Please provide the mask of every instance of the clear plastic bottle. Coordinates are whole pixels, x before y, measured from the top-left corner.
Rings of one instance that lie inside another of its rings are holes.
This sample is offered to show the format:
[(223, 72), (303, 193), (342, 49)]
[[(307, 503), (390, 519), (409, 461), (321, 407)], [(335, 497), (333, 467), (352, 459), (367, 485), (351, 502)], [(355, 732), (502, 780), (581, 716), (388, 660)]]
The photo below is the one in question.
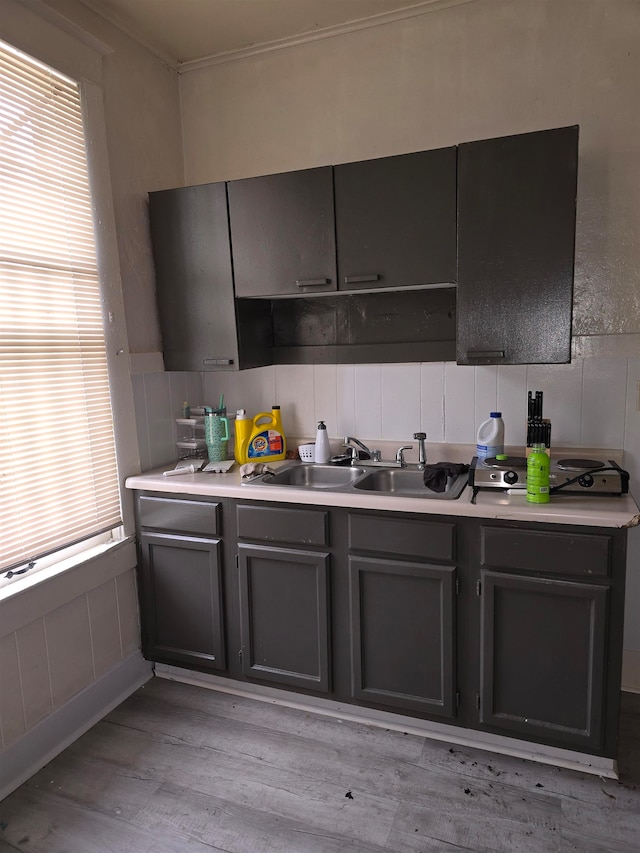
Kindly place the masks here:
[(533, 445), (532, 450), (527, 459), (527, 491), (526, 498), (528, 502), (540, 504), (548, 503), (550, 499), (550, 493), (549, 489), (550, 485), (550, 460), (545, 448), (545, 444), (537, 443)]
[(327, 464), (330, 458), (330, 449), (326, 426), (322, 420), (318, 422), (315, 445), (315, 463)]
[(491, 412), (489, 419), (482, 423), (478, 429), (477, 434), (477, 457), (480, 459), (491, 458), (504, 453), (504, 421), (503, 423), (501, 412)]

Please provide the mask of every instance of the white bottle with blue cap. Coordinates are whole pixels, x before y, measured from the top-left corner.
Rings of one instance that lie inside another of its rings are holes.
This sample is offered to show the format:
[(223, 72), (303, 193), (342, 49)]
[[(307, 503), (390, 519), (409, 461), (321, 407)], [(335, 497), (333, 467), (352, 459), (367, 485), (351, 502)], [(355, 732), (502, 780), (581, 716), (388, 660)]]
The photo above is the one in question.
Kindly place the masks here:
[(478, 429), (477, 436), (477, 455), (478, 459), (491, 458), (504, 453), (504, 424), (502, 419), (501, 412), (491, 412), (489, 419), (483, 422)]

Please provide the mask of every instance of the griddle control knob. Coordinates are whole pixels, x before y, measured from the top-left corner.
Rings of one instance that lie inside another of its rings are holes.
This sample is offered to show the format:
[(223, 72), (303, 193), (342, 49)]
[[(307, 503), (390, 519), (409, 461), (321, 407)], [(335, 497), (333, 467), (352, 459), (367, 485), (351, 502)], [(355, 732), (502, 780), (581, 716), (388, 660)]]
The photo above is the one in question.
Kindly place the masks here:
[(592, 487), (594, 484), (594, 477), (590, 474), (585, 474), (579, 477), (578, 482), (581, 487), (588, 488)]
[(515, 484), (518, 480), (518, 475), (515, 471), (509, 470), (504, 473), (504, 480), (506, 484), (511, 485)]

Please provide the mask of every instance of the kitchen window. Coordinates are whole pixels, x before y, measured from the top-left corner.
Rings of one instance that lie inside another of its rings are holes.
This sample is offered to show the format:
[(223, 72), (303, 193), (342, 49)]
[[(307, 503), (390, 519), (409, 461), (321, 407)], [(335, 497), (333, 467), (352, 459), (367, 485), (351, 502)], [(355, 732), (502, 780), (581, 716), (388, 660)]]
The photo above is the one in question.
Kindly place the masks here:
[(0, 586), (78, 552), (102, 545), (120, 535), (122, 519), (103, 316), (79, 84), (4, 43), (0, 44)]

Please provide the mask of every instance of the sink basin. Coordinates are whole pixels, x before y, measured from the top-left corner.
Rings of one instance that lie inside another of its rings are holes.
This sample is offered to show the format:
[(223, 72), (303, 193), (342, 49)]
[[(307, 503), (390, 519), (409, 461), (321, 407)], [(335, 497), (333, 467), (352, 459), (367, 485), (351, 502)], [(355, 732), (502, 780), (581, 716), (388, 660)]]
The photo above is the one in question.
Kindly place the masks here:
[(272, 475), (268, 475), (261, 480), (260, 485), (290, 486), (301, 488), (324, 489), (334, 489), (351, 484), (365, 473), (364, 469), (357, 467), (343, 467), (331, 465), (313, 464), (302, 464), (283, 469)]
[(444, 500), (453, 500), (459, 497), (467, 483), (468, 475), (462, 474), (456, 477), (449, 478), (444, 492), (435, 492), (424, 485), (424, 474), (421, 470), (406, 468), (380, 468), (367, 474), (353, 484), (355, 489), (372, 492), (398, 496), (417, 497)]
[(284, 486), (300, 489), (338, 491), (342, 493), (355, 490), (392, 496), (416, 497), (439, 500), (453, 500), (459, 497), (468, 481), (467, 473), (450, 479), (444, 492), (435, 492), (425, 486), (423, 472), (413, 468), (374, 468), (317, 464), (298, 463), (282, 468), (274, 474), (267, 474), (250, 481), (247, 485), (262, 487)]

